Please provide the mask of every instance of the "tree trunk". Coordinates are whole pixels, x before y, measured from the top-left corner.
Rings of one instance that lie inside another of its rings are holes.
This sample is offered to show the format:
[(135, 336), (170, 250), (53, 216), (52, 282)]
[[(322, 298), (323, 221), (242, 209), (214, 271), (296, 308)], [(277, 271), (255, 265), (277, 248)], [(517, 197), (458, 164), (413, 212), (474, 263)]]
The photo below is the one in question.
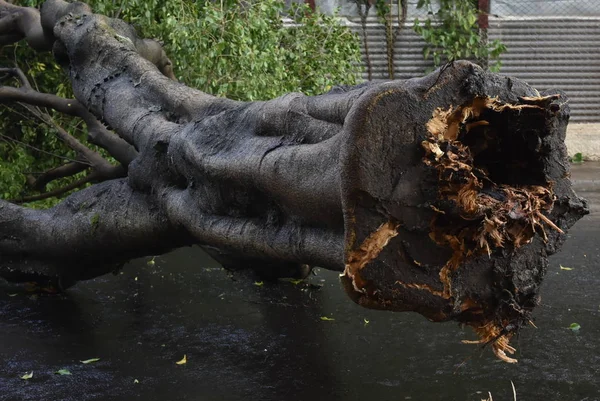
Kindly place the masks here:
[(190, 244), (201, 244), (226, 265), (245, 260), (256, 266), (316, 265), (343, 272), (342, 281), (349, 296), (364, 307), (401, 311), (417, 311), (433, 321), (455, 320), (471, 325), (504, 361), (511, 334), (529, 320), (547, 264), (547, 256), (557, 251), (566, 237), (565, 231), (587, 212), (586, 203), (572, 192), (564, 140), (569, 111), (567, 98), (560, 92), (542, 94), (519, 80), (488, 73), (472, 63), (460, 62), (419, 79), (336, 89), (321, 96), (309, 97), (293, 93), (271, 101), (244, 103), (213, 97), (170, 80), (150, 61), (141, 57), (125, 25), (87, 11), (69, 12), (62, 0), (48, 1), (41, 10), (44, 27), (54, 33), (54, 53), (67, 66), (77, 100), (136, 150), (138, 156), (129, 163), (127, 177), (97, 184), (73, 195), (51, 210), (31, 210), (0, 200), (0, 276), (10, 280), (52, 280), (63, 286), (113, 271), (133, 257), (152, 255)]

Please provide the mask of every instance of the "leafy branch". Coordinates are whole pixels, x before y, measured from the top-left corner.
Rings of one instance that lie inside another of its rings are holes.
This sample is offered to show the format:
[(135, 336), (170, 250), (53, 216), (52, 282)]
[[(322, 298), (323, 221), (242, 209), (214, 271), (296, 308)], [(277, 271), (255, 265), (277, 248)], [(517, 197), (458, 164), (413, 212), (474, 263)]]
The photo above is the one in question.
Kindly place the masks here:
[(506, 46), (497, 40), (488, 43), (477, 24), (479, 11), (476, 3), (472, 0), (440, 0), (439, 9), (435, 11), (431, 0), (419, 0), (417, 7), (421, 9), (426, 8), (430, 17), (422, 21), (417, 18), (414, 22), (414, 30), (423, 37), (426, 43), (423, 52), (425, 59), (432, 59), (436, 67), (444, 63), (460, 59), (470, 59), (485, 66), (490, 59), (494, 61), (490, 68), (493, 71), (499, 71), (501, 64), (499, 58), (502, 53), (506, 51)]

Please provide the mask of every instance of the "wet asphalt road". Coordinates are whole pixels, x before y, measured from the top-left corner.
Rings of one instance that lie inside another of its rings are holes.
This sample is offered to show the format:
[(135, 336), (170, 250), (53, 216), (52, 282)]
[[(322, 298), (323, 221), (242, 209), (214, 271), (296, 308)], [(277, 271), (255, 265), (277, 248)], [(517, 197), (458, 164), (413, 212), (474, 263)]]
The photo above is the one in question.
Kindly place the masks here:
[[(592, 214), (575, 225), (562, 251), (551, 258), (551, 266), (542, 290), (543, 305), (535, 311), (537, 329), (524, 329), (514, 343), (518, 350), (519, 364), (511, 365), (497, 361), (488, 349), (482, 352), (476, 346), (460, 344), (461, 339), (475, 339), (469, 329), (462, 330), (453, 323), (431, 323), (417, 314), (370, 311), (353, 304), (341, 290), (336, 273), (320, 270), (310, 280), (311, 285), (286, 282), (258, 285), (244, 276), (231, 278), (198, 248), (183, 249), (158, 258), (152, 267), (146, 259), (133, 261), (122, 273), (79, 284), (61, 296), (27, 294), (0, 283), (0, 401), (78, 400), (328, 400), (482, 400), (491, 391), (494, 401), (513, 400), (511, 381), (515, 384), (518, 401), (539, 400), (557, 401), (600, 400), (600, 238), (600, 184), (600, 165), (587, 163), (573, 168), (577, 189), (592, 202)], [(67, 368), (73, 375), (63, 377), (53, 372)], [(582, 328), (576, 333), (566, 327), (577, 322)], [(98, 357), (100, 361), (84, 365), (78, 361)], [(19, 377), (33, 370), (33, 377), (26, 381)], [(186, 354), (186, 365), (175, 364)]]

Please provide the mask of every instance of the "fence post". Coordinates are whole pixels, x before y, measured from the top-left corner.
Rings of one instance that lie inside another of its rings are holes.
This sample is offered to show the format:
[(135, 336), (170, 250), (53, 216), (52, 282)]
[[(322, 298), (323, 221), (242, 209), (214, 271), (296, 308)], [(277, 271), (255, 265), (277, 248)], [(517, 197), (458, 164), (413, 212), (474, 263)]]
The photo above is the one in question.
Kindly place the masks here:
[[(488, 43), (489, 12), (490, 10), (490, 0), (478, 0), (478, 10), (479, 8), (478, 22), (480, 37), (480, 41), (481, 45), (487, 47)], [(489, 61), (488, 57), (478, 59), (477, 61), (483, 68), (487, 70), (489, 66)]]

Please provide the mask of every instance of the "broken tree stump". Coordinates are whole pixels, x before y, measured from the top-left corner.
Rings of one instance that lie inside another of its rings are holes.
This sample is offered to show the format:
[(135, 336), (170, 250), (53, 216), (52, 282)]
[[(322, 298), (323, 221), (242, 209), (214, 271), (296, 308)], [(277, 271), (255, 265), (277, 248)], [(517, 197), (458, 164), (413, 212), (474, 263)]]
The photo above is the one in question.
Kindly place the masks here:
[[(521, 81), (487, 72), (468, 62), (456, 62), (423, 78), (338, 89), (314, 98), (294, 93), (266, 102), (245, 103), (216, 98), (173, 81), (164, 56), (150, 57), (133, 31), (122, 22), (91, 13), (86, 5), (49, 0), (41, 10), (42, 29), (33, 30), (47, 48), (52, 45), (60, 62), (68, 68), (81, 117), (95, 127), (109, 153), (126, 154), (127, 176), (95, 184), (74, 194), (50, 210), (33, 210), (0, 200), (0, 277), (13, 281), (49, 281), (62, 288), (118, 269), (130, 259), (197, 243), (227, 267), (251, 266), (275, 276), (281, 266), (288, 272), (316, 265), (340, 271), (345, 292), (361, 306), (394, 311), (415, 311), (434, 321), (454, 320), (472, 327), (503, 361), (511, 362), (509, 339), (529, 318), (539, 299), (539, 288), (548, 266), (547, 257), (558, 250), (566, 238), (566, 231), (587, 212), (587, 204), (572, 191), (564, 139), (569, 116), (568, 99), (559, 90), (540, 93)], [(62, 102), (30, 91), (0, 93), (0, 98), (60, 109)], [(0, 1), (0, 11), (18, 12), (20, 8)]]

